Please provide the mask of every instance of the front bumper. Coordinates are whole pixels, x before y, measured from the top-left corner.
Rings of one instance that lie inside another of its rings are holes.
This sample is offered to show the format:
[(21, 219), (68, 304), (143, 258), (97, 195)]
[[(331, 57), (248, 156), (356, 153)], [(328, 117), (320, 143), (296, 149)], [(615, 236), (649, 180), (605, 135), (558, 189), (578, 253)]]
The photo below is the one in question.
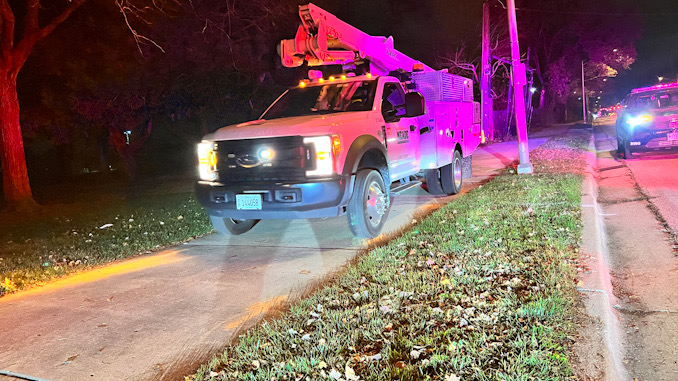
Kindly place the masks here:
[(624, 139), (628, 144), (630, 149), (634, 151), (645, 151), (668, 148), (678, 147), (678, 140), (668, 140), (668, 133), (678, 133), (678, 128), (662, 128), (656, 129), (651, 126), (644, 126), (642, 127), (638, 127), (627, 133)]
[[(196, 185), (196, 194), (198, 201), (206, 208), (208, 215), (237, 219), (298, 219), (332, 217), (340, 216), (345, 213), (345, 207), (350, 199), (354, 176), (348, 175), (331, 179), (300, 183), (264, 183), (242, 184), (224, 184), (200, 181)], [(237, 194), (260, 194), (262, 198), (262, 210), (237, 210), (235, 200)]]

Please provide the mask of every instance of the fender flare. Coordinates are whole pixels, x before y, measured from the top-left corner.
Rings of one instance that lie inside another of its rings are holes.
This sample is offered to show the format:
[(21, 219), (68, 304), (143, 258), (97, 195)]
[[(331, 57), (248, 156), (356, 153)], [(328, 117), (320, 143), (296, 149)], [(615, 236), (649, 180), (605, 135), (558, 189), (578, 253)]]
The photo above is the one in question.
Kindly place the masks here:
[[(387, 171), (388, 171), (388, 155), (386, 149), (381, 142), (378, 141), (374, 136), (368, 135), (363, 135), (355, 139), (348, 151), (342, 172), (345, 175), (351, 175), (357, 172), (360, 161), (366, 152), (377, 149), (384, 157)], [(387, 173), (383, 175), (389, 175)]]

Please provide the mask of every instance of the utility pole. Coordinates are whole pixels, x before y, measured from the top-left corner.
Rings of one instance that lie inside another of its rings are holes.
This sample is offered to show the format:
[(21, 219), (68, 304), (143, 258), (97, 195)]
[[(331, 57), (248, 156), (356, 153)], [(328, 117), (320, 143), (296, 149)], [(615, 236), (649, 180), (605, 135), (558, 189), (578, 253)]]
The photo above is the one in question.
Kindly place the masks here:
[(528, 174), (533, 172), (533, 167), (529, 160), (529, 154), (526, 119), (524, 92), (524, 87), (526, 83), (526, 72), (524, 64), (520, 61), (520, 54), (518, 38), (517, 23), (515, 7), (515, 0), (508, 0), (508, 10), (509, 28), (511, 51), (513, 74), (512, 79), (514, 90), (514, 111), (515, 109), (520, 164), (518, 166), (517, 170), (519, 174)]
[(586, 100), (585, 83), (585, 81), (584, 61), (581, 61), (582, 75), (581, 80), (582, 78), (582, 99), (583, 119), (583, 124), (587, 124)]
[(490, 9), (488, 0), (483, 5), (482, 43), (481, 84), (480, 83), (481, 95), (482, 128), (485, 138), (491, 141), (494, 141), (493, 112), (493, 105), (491, 95), (491, 63), (492, 57), (490, 49), (490, 36), (489, 13)]

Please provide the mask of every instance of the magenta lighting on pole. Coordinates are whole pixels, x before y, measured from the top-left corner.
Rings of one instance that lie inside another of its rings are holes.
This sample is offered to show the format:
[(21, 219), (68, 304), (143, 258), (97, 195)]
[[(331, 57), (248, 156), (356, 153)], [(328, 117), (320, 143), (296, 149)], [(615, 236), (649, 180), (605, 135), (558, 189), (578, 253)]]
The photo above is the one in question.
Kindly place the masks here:
[(581, 64), (582, 70), (582, 99), (583, 119), (583, 123), (587, 125), (586, 99), (585, 93), (586, 95), (585, 86), (585, 75), (584, 66), (584, 62), (583, 60)]
[(533, 172), (533, 167), (529, 160), (529, 153), (524, 93), (524, 87), (527, 83), (525, 66), (520, 59), (520, 55), (515, 7), (515, 0), (508, 0), (508, 12), (512, 65), (513, 73), (512, 78), (514, 90), (514, 104), (518, 139), (519, 157), (520, 163), (517, 168), (518, 174), (528, 174)]

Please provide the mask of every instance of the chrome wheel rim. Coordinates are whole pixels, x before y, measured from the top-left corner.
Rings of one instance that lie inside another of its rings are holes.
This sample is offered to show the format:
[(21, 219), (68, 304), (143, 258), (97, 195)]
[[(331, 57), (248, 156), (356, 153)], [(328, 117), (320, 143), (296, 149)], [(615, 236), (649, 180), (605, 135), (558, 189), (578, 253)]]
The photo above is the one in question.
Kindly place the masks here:
[(375, 227), (379, 225), (388, 207), (388, 201), (386, 195), (380, 186), (377, 181), (372, 181), (369, 185), (367, 196), (365, 200), (365, 214), (367, 222), (372, 226)]
[(459, 159), (455, 159), (454, 166), (454, 184), (457, 189), (460, 187), (462, 179), (462, 175), (461, 160)]

